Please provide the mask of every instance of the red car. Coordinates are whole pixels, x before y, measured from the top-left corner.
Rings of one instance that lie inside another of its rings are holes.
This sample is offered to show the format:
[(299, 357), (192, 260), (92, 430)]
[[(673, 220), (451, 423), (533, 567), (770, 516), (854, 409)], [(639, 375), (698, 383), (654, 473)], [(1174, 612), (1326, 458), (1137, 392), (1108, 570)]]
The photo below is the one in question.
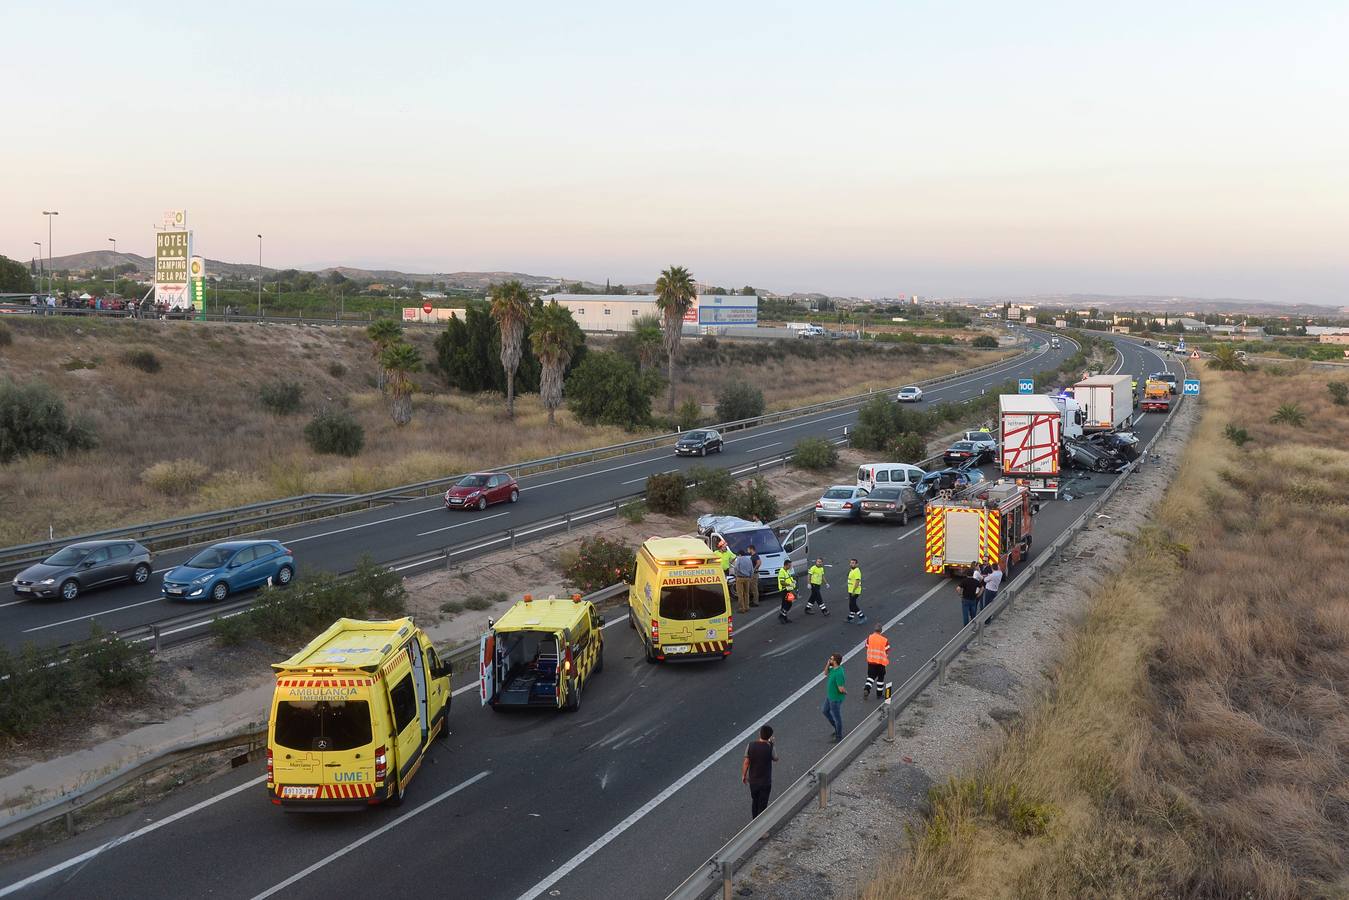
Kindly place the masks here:
[(484, 472), (466, 475), (446, 492), (444, 500), (447, 509), (475, 508), (481, 511), (491, 504), (508, 501), (514, 503), (519, 499), (519, 487), (515, 479), (507, 473)]

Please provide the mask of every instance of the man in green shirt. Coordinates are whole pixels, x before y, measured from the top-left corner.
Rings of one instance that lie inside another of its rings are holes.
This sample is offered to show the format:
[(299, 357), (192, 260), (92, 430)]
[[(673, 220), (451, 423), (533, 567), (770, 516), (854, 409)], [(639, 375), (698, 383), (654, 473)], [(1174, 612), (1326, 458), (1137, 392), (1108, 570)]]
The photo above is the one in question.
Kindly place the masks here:
[(862, 574), (856, 558), (849, 560), (849, 570), (847, 578), (847, 586), (849, 605), (849, 611), (847, 619), (848, 623), (863, 623), (867, 620), (865, 615), (860, 609), (858, 603), (862, 590)]
[(817, 605), (823, 615), (828, 616), (829, 612), (826, 603), (821, 594), (821, 589), (825, 584), (825, 570), (823, 558), (816, 558), (815, 562), (808, 570), (808, 579), (810, 587), (810, 592), (805, 609), (806, 615), (813, 615)]
[(841, 710), (842, 703), (846, 696), (845, 677), (842, 655), (834, 652), (830, 657), (825, 668), (826, 696), (821, 711), (834, 728), (832, 740), (835, 744), (842, 740), (844, 731)]

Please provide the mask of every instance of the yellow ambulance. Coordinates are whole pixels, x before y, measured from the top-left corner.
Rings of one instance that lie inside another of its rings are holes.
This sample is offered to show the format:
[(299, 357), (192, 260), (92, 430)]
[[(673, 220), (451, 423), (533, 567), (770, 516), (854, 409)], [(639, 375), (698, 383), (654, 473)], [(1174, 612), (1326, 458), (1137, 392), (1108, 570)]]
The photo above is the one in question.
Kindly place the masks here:
[(358, 808), (383, 802), (398, 804), (434, 739), (446, 737), (451, 699), (451, 666), (439, 659), (427, 635), (409, 617), (390, 621), (365, 621), (341, 618), (288, 660), (275, 664), (276, 686), (268, 723), (267, 789), (272, 802), (286, 809), (325, 809)]
[(727, 582), (716, 554), (700, 538), (686, 537), (652, 538), (644, 542), (637, 555), (635, 577), (629, 593), (629, 622), (643, 642), (647, 663), (667, 660), (722, 659), (730, 655), (733, 641), (733, 623)]
[(480, 702), (496, 711), (514, 707), (551, 707), (574, 711), (580, 709), (582, 690), (603, 667), (603, 620), (593, 603), (576, 594), (569, 599), (535, 599), (529, 594), (496, 621), (489, 620), (489, 627), (480, 640)]

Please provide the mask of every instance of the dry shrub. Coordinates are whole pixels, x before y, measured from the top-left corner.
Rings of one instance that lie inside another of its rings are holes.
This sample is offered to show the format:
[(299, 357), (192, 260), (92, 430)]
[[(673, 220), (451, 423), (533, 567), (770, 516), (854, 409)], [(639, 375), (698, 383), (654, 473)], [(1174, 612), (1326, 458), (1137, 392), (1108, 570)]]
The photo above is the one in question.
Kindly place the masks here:
[(155, 491), (168, 497), (181, 497), (196, 493), (209, 481), (210, 471), (208, 467), (194, 459), (178, 459), (170, 461), (162, 461), (147, 468), (141, 475), (142, 482)]

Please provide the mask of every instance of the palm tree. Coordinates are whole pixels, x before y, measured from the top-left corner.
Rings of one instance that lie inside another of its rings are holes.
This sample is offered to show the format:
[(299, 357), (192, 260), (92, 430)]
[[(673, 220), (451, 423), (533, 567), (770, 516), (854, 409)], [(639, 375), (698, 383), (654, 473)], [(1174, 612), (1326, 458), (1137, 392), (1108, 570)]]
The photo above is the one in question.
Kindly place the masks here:
[(661, 317), (653, 314), (645, 314), (633, 320), (632, 336), (640, 368), (644, 371), (655, 365), (662, 352), (663, 330)]
[[(390, 319), (381, 319), (368, 326), (367, 335), (372, 342), (372, 356), (378, 365), (385, 351), (388, 347), (402, 338), (402, 326), (397, 322)], [(386, 371), (382, 365), (378, 367), (378, 386), (381, 391), (385, 391), (387, 376)]]
[(537, 311), (531, 324), (530, 342), (532, 351), (541, 363), (540, 393), (542, 401), (548, 413), (548, 425), (555, 425), (555, 410), (561, 405), (563, 390), (563, 375), (576, 349), (584, 339), (569, 309), (560, 306), (555, 299)]
[(667, 406), (671, 412), (674, 408), (674, 370), (685, 316), (696, 298), (696, 290), (692, 277), (686, 268), (681, 266), (671, 266), (662, 272), (655, 284), (656, 304), (664, 319), (664, 339), (668, 362), (668, 375), (669, 386)]
[(1229, 345), (1223, 345), (1216, 348), (1211, 359), (1208, 363), (1208, 367), (1219, 370), (1245, 372), (1248, 367), (1244, 359), (1238, 356), (1235, 348)]
[(530, 297), (520, 281), (512, 280), (490, 288), (491, 313), (498, 326), (501, 342), (500, 358), (507, 379), (507, 415), (514, 418), (514, 380), (522, 354), (523, 333), (530, 314)]
[(402, 426), (410, 422), (412, 415), (411, 397), (414, 386), (409, 376), (421, 369), (422, 360), (416, 348), (401, 340), (387, 345), (380, 358), (380, 363), (388, 375), (388, 385), (390, 389), (392, 417), (397, 425)]

